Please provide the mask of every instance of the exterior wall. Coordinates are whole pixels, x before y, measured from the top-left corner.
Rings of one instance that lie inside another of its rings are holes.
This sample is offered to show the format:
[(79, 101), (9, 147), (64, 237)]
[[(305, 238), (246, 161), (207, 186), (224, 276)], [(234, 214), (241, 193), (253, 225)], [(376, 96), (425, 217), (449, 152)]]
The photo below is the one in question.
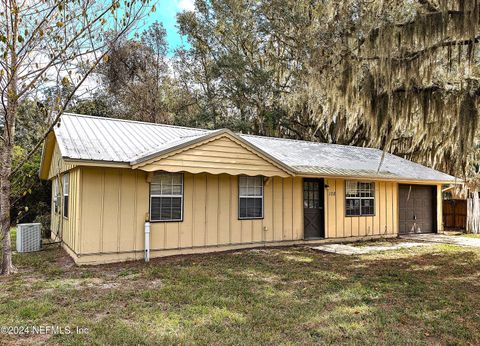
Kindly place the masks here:
[[(51, 213), (51, 223), (52, 239), (63, 239), (63, 241), (67, 247), (75, 251), (78, 249), (79, 244), (79, 240), (78, 236), (81, 212), (80, 205), (80, 192), (81, 180), (80, 182), (81, 173), (80, 169), (76, 168), (75, 169), (68, 171), (69, 177), (69, 207), (68, 218), (63, 217), (63, 193), (64, 189), (63, 184), (63, 176), (66, 172), (58, 175), (52, 179)], [(60, 195), (59, 212), (55, 213), (54, 202), (54, 192), (53, 185), (58, 178), (59, 180), (59, 191)]]
[(60, 150), (57, 143), (55, 143), (55, 147), (53, 152), (48, 175), (48, 179), (51, 179), (60, 173), (71, 169), (75, 167), (75, 165), (66, 163), (65, 162), (62, 158), (60, 151)]
[(345, 179), (325, 179), (325, 184), (329, 186), (325, 191), (325, 229), (327, 238), (339, 238), (365, 236), (377, 235), (381, 236), (398, 234), (398, 183), (387, 181), (375, 181), (375, 216), (345, 216)]
[[(198, 174), (184, 173), (184, 217), (182, 222), (156, 222), (151, 224), (150, 245), (152, 257), (189, 253), (198, 253), (252, 247), (312, 243), (303, 240), (303, 179), (299, 177), (291, 178), (270, 177), (266, 180), (264, 194), (264, 218), (257, 220), (238, 220), (238, 176), (224, 174), (216, 175), (204, 173)], [(149, 173), (144, 171), (118, 168), (77, 167), (70, 170), (70, 207), (68, 219), (54, 212), (52, 195), (52, 237), (62, 234), (66, 249), (78, 263), (93, 264), (143, 258), (144, 242), (144, 221), (148, 219), (149, 201)], [(398, 232), (398, 182), (375, 181), (375, 215), (366, 217), (345, 217), (345, 179), (324, 179), (328, 187), (325, 191), (325, 223), (326, 239), (315, 243), (339, 240), (349, 241), (379, 237), (395, 237)], [(441, 215), (441, 185), (437, 190), (437, 215), (439, 232), (442, 226)], [(62, 183), (59, 190), (62, 194)]]
[(140, 165), (141, 169), (147, 171), (152, 171), (163, 170), (171, 172), (175, 172), (186, 171), (192, 173), (207, 173), (216, 174), (227, 173), (231, 175), (257, 175), (260, 171), (265, 176), (274, 176), (287, 177), (290, 175), (279, 168), (243, 144), (225, 135), (225, 136), (176, 152), (170, 153), (162, 157), (156, 158)]
[(442, 186), (441, 184), (437, 184), (436, 193), (436, 206), (437, 216), (436, 214), (437, 220), (437, 232), (441, 234), (444, 230), (443, 217), (443, 205), (442, 190)]
[[(238, 220), (238, 177), (224, 174), (217, 175), (184, 173), (184, 216), (182, 222), (155, 222), (151, 224), (150, 243), (151, 251), (167, 250), (241, 244), (297, 240), (303, 238), (302, 195), (301, 178), (270, 178), (266, 181), (264, 196), (264, 219), (250, 220)], [(81, 216), (79, 245), (75, 252), (80, 256), (99, 254), (130, 253), (131, 259), (143, 257), (144, 243), (144, 221), (148, 217), (149, 201), (149, 192), (148, 173), (138, 170), (99, 168), (86, 168), (81, 168)]]

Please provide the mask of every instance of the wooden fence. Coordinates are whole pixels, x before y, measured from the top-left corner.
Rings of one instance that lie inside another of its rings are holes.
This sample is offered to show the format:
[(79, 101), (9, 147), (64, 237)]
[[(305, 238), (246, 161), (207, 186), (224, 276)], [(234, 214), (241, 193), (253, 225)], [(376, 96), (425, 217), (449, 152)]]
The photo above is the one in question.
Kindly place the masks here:
[(443, 222), (445, 230), (466, 230), (467, 212), (467, 200), (453, 199), (451, 200), (443, 200)]

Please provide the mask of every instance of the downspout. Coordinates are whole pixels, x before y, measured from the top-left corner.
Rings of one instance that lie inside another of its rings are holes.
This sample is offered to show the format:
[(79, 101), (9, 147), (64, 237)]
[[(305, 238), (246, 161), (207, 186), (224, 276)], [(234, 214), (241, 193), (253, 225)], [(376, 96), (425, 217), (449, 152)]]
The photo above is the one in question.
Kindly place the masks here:
[(150, 223), (149, 221), (145, 221), (144, 232), (145, 230), (145, 251), (144, 256), (145, 262), (149, 262), (150, 256)]

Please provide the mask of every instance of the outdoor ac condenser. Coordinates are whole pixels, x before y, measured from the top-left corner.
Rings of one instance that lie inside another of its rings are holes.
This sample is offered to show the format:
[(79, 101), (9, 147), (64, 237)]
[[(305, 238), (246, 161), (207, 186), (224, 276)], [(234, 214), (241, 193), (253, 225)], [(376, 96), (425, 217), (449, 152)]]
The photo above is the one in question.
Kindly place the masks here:
[(17, 252), (30, 252), (39, 251), (41, 248), (41, 223), (29, 223), (27, 224), (18, 224), (17, 227), (16, 244), (16, 248)]

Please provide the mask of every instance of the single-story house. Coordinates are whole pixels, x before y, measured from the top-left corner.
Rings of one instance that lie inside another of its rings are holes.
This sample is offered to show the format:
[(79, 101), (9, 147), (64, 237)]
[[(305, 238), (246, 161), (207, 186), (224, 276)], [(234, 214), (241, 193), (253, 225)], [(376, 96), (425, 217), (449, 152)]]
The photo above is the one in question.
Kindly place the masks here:
[(225, 129), (208, 130), (65, 113), (58, 124), (45, 141), (39, 177), (52, 181), (52, 237), (61, 239), (64, 247), (78, 264), (92, 264), (140, 259), (148, 252), (151, 257), (218, 251), (242, 248), (365, 239), (379, 237), (394, 237), (401, 233), (442, 231), (442, 184), (459, 183), (454, 177), (387, 153), (379, 170), (383, 151), (376, 149), (238, 134)]

